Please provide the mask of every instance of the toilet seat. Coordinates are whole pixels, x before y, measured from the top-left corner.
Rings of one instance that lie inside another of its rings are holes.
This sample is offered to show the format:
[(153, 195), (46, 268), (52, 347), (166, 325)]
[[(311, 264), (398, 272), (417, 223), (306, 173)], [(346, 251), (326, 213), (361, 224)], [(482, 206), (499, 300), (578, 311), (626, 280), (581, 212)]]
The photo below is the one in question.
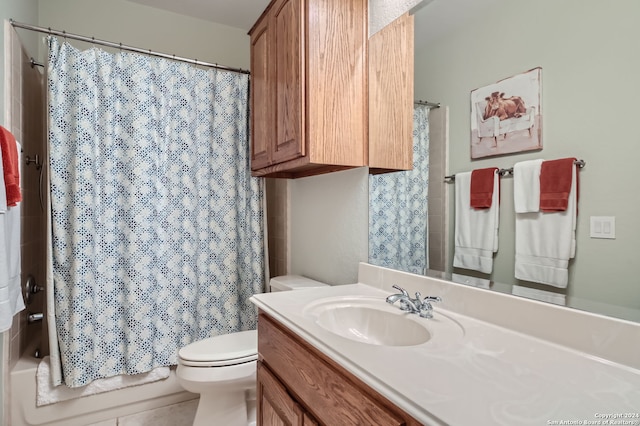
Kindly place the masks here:
[(187, 366), (198, 367), (223, 367), (251, 362), (257, 360), (257, 330), (246, 331), (216, 336), (192, 343), (180, 349), (178, 355), (180, 364)]

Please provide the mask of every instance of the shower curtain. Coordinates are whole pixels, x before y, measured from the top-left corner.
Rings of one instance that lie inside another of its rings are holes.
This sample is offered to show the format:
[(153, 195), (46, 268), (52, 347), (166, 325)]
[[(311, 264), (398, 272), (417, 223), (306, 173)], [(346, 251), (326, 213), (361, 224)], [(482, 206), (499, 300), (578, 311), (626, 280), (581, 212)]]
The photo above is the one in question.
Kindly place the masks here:
[(369, 176), (369, 263), (376, 265), (424, 275), (428, 267), (428, 199), (429, 145), (429, 125), (428, 121), (429, 107), (417, 104), (414, 108), (413, 150), (413, 170)]
[(50, 36), (48, 87), (52, 245), (51, 254), (54, 317), (57, 339), (52, 339), (52, 363), (59, 357), (60, 365), (52, 380), (75, 388), (98, 378), (146, 372), (156, 367), (176, 364), (179, 348), (196, 340), (215, 335), (256, 328), (256, 311), (248, 300), (255, 293), (264, 292), (262, 181), (250, 177), (248, 131), (248, 75), (209, 69), (155, 57), (125, 52), (112, 54), (96, 48), (81, 51)]

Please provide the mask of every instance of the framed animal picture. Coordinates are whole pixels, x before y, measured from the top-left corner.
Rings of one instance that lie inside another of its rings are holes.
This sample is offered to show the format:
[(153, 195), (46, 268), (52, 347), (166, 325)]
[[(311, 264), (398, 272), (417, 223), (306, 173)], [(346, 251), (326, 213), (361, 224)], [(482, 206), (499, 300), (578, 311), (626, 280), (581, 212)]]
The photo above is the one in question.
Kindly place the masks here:
[(541, 74), (542, 69), (538, 67), (526, 72), (501, 80), (496, 83), (471, 91), (471, 159), (543, 149), (542, 148)]

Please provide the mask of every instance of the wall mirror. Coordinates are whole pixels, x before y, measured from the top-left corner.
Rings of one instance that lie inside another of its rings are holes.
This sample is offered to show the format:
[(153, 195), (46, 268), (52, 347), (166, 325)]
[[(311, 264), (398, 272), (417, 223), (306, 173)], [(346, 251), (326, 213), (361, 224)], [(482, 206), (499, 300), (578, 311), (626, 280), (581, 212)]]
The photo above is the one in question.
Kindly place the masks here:
[[(640, 39), (640, 29), (632, 17), (640, 15), (640, 3), (633, 0), (623, 0), (613, 3), (593, 2), (581, 3), (546, 0), (535, 2), (512, 2), (508, 0), (456, 1), (435, 0), (416, 10), (415, 77), (415, 98), (439, 102), (449, 109), (448, 167), (441, 176), (486, 167), (511, 168), (516, 162), (533, 159), (583, 158), (588, 164), (579, 172), (580, 192), (576, 237), (577, 245), (576, 257), (569, 264), (569, 284), (566, 290), (514, 279), (515, 224), (512, 177), (502, 177), (501, 182), (499, 249), (494, 258), (493, 273), (489, 276), (466, 270), (453, 269), (449, 260), (444, 277), (452, 279), (452, 273), (468, 275), (488, 280), (467, 279), (468, 283), (515, 295), (532, 291), (535, 298), (609, 316), (639, 322), (640, 318), (640, 283), (636, 265), (640, 263), (640, 221), (637, 214), (640, 208), (637, 159), (640, 155), (640, 140), (637, 127), (637, 97), (640, 92), (640, 79), (635, 75), (640, 67), (640, 54), (633, 41)], [(536, 67), (542, 67), (543, 147), (540, 151), (484, 158), (472, 161), (470, 157), (470, 91)], [(590, 236), (590, 217), (615, 216), (616, 239), (597, 239)], [(453, 249), (453, 206), (449, 205), (448, 231), (451, 260)], [(450, 184), (445, 187), (452, 203), (454, 187)]]

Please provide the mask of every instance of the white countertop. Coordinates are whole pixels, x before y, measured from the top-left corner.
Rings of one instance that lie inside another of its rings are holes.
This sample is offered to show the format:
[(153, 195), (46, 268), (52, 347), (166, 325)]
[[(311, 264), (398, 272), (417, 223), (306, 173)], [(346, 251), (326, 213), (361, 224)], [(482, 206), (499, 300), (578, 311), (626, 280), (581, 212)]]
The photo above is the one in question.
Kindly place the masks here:
[[(305, 306), (322, 298), (342, 296), (378, 297), (382, 300), (392, 293), (364, 284), (354, 284), (304, 290), (261, 294), (251, 298), (254, 304), (314, 346), (418, 420), (426, 424), (471, 425), (510, 425), (591, 424), (639, 424), (640, 394), (640, 370), (602, 359), (588, 354), (435, 306), (435, 320), (441, 314), (458, 322), (464, 328), (464, 335), (445, 344), (435, 338), (420, 345), (399, 347), (378, 346), (354, 341), (332, 333), (319, 326), (313, 318), (303, 312)], [(424, 322), (429, 319), (415, 318)]]

